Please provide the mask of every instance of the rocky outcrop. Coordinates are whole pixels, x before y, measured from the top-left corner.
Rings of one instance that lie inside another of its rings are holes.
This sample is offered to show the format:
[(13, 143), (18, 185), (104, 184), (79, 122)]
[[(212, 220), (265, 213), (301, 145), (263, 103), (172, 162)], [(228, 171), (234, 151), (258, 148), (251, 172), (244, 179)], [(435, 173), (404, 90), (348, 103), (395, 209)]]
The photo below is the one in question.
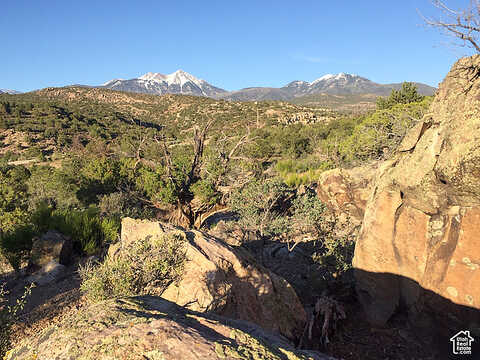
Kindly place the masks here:
[(288, 125), (291, 124), (296, 124), (300, 123), (305, 124), (313, 124), (317, 122), (317, 116), (315, 113), (311, 112), (297, 112), (299, 113), (290, 114), (286, 115), (279, 120), (284, 124)]
[(438, 319), (446, 319), (442, 324), (455, 329), (480, 328), (480, 244), (479, 240), (480, 228), (480, 55), (459, 60), (440, 86), (429, 113), (404, 139), (397, 155), (379, 168), (373, 191), (367, 205), (360, 235), (357, 241), (354, 259), (359, 297), (372, 323), (383, 326), (399, 306), (407, 308), (412, 315), (430, 313)]
[[(186, 259), (181, 280), (171, 283), (162, 294), (164, 298), (192, 310), (204, 312), (211, 311), (232, 318), (245, 320), (253, 322), (270, 331), (277, 332), (291, 339), (298, 338), (303, 330), (306, 322), (306, 314), (301, 303), (294, 290), (287, 281), (257, 264), (247, 252), (230, 246), (222, 241), (203, 232), (193, 230), (184, 232), (188, 241), (186, 249)], [(149, 237), (154, 238), (172, 230), (170, 226), (157, 222), (135, 220), (127, 218), (122, 221), (121, 242), (110, 249), (109, 254), (115, 257), (132, 242)]]
[(344, 214), (348, 216), (356, 223), (360, 224), (363, 219), (366, 205), (372, 189), (378, 164), (376, 162), (369, 165), (348, 169), (337, 168), (323, 172), (318, 180), (317, 193), (321, 201), (327, 205), (327, 207), (338, 215)]
[(33, 241), (30, 259), (30, 264), (39, 267), (43, 267), (53, 261), (63, 265), (68, 265), (72, 262), (73, 248), (73, 242), (68, 238), (56, 231), (50, 230), (39, 238)]
[(36, 336), (28, 339), (6, 355), (7, 360), (47, 359), (68, 360), (85, 359), (119, 359), (132, 360), (136, 359), (165, 360), (242, 359), (283, 360), (336, 360), (330, 357), (317, 352), (296, 350), (284, 339), (263, 330), (258, 326), (244, 321), (232, 320), (212, 314), (203, 314), (186, 309), (166, 300), (156, 297), (145, 296), (106, 301), (81, 310), (58, 325), (46, 329)]

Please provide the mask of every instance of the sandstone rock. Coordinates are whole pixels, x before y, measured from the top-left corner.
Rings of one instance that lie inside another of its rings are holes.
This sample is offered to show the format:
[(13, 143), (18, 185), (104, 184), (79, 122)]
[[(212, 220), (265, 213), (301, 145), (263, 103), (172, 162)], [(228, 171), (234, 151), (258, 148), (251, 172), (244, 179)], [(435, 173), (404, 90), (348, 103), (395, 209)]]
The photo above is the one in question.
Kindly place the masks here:
[(46, 329), (35, 337), (28, 339), (6, 355), (6, 360), (49, 359), (66, 360), (85, 359), (119, 359), (132, 360), (136, 359), (167, 360), (242, 359), (283, 360), (336, 360), (318, 352), (296, 350), (284, 339), (263, 330), (258, 326), (247, 322), (233, 320), (211, 314), (202, 314), (188, 310), (161, 298), (145, 296), (107, 301), (81, 310), (58, 325)]
[(480, 79), (477, 75), (480, 70), (480, 56), (476, 55), (457, 62), (440, 87), (428, 115), (406, 136), (397, 155), (378, 169), (372, 195), (367, 205), (360, 235), (357, 241), (354, 258), (359, 296), (372, 323), (383, 326), (399, 306), (409, 309), (412, 314), (431, 313), (438, 325), (438, 321), (450, 328), (480, 328), (480, 248), (479, 243), (480, 221)]
[(51, 261), (55, 261), (63, 265), (67, 265), (71, 263), (73, 251), (73, 242), (57, 231), (50, 230), (38, 239), (33, 241), (31, 253), (31, 264), (37, 266), (42, 267), (51, 262)]
[(317, 189), (317, 193), (321, 201), (325, 203), (329, 209), (333, 211), (337, 214), (344, 214), (349, 216), (355, 223), (360, 224), (363, 218), (366, 204), (371, 192), (378, 163), (374, 163), (359, 168), (345, 169), (338, 168), (323, 172), (320, 176)]
[[(282, 278), (256, 264), (252, 257), (245, 251), (231, 247), (222, 241), (203, 232), (197, 231), (184, 231), (188, 241), (186, 253), (187, 260), (185, 264), (182, 279), (169, 285), (161, 297), (193, 310), (205, 312), (212, 311), (228, 317), (250, 321), (255, 323), (270, 331), (277, 332), (291, 339), (300, 336), (306, 322), (306, 314), (301, 303), (292, 287)], [(119, 256), (129, 243), (149, 237), (154, 238), (172, 230), (172, 228), (159, 222), (141, 221), (127, 218), (122, 221), (121, 241), (112, 252), (111, 256)], [(116, 250), (117, 255), (112, 255)]]

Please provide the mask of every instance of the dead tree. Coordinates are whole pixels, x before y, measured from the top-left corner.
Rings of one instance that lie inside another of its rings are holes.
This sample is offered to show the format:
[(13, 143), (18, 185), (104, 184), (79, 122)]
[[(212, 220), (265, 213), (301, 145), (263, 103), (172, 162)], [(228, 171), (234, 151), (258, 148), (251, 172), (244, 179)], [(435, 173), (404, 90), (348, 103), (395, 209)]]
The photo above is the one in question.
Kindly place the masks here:
[(175, 171), (174, 164), (167, 140), (165, 135), (163, 134), (154, 138), (155, 142), (159, 145), (162, 152), (165, 164), (166, 176), (173, 185), (178, 195), (176, 207), (177, 213), (172, 222), (189, 227), (192, 227), (195, 223), (196, 214), (191, 207), (191, 199), (189, 191), (190, 186), (199, 178), (204, 150), (205, 142), (208, 131), (214, 122), (214, 119), (210, 119), (202, 128), (196, 125), (193, 129), (193, 158), (188, 170), (186, 168), (187, 178), (179, 179), (174, 176)]
[(480, 33), (480, 0), (471, 0), (468, 9), (457, 10), (451, 9), (444, 1), (438, 0), (432, 0), (432, 4), (439, 10), (441, 14), (439, 18), (431, 18), (421, 15), (427, 25), (435, 27), (440, 29), (447, 34), (461, 41), (461, 45), (473, 48), (478, 53), (480, 53), (480, 41), (479, 37)]

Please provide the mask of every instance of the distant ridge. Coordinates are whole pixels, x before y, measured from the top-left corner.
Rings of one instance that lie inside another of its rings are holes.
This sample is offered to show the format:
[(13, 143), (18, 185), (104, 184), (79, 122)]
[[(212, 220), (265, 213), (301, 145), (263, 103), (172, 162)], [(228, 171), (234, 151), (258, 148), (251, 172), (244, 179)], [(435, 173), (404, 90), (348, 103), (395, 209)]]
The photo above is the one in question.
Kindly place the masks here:
[[(275, 100), (289, 101), (300, 97), (318, 94), (349, 95), (370, 94), (380, 96), (387, 96), (392, 90), (401, 88), (401, 83), (389, 84), (379, 84), (358, 75), (345, 73), (333, 74), (326, 74), (311, 82), (296, 80), (280, 88), (262, 87), (252, 87), (229, 92), (196, 77), (182, 70), (178, 70), (174, 73), (165, 75), (160, 73), (149, 72), (137, 78), (127, 80), (123, 79), (113, 79), (100, 86), (110, 89), (131, 92), (161, 95), (166, 93), (204, 96), (213, 98), (240, 101)], [(421, 83), (416, 83), (419, 92), (423, 95), (434, 95), (436, 88)]]
[[(337, 74), (327, 74), (311, 82), (295, 80), (285, 86), (280, 88), (265, 88), (263, 87), (249, 88), (231, 92), (220, 96), (220, 98), (239, 101), (268, 100), (290, 100), (309, 95), (321, 94), (342, 95), (348, 95), (371, 94), (381, 96), (388, 95), (392, 89), (399, 89), (402, 83), (392, 84), (379, 84), (360, 76), (352, 74), (341, 73)], [(420, 83), (416, 83), (419, 92), (423, 95), (433, 95), (437, 89), (425, 84)]]

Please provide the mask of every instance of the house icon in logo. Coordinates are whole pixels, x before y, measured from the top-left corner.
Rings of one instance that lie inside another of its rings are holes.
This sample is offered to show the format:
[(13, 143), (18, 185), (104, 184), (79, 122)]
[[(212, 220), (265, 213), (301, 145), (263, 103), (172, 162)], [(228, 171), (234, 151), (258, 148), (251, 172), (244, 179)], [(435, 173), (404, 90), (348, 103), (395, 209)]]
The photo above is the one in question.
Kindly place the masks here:
[(465, 330), (459, 332), (449, 339), (452, 343), (452, 348), (453, 354), (457, 355), (458, 354), (464, 355), (465, 354), (471, 354), (472, 352), (472, 348), (471, 344), (474, 340), (474, 338), (470, 335), (470, 331), (469, 330)]

